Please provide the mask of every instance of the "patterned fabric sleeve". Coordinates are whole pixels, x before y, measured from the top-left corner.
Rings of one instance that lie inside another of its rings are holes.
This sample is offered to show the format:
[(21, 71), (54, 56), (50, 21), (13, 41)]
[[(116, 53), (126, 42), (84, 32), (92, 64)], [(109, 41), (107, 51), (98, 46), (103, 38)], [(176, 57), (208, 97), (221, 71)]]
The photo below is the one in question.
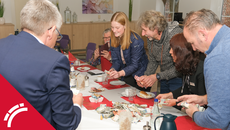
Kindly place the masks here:
[(101, 57), (100, 56), (95, 60), (94, 61), (94, 56), (92, 56), (92, 58), (90, 60), (90, 65), (94, 66), (95, 68), (96, 66), (101, 64)]

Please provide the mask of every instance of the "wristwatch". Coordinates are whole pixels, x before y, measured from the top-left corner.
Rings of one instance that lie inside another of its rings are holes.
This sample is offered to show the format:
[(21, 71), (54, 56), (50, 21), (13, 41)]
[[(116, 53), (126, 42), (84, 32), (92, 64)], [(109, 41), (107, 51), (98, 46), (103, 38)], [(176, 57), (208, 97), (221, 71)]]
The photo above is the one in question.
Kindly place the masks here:
[(158, 72), (156, 75), (157, 80), (160, 81), (160, 76)]

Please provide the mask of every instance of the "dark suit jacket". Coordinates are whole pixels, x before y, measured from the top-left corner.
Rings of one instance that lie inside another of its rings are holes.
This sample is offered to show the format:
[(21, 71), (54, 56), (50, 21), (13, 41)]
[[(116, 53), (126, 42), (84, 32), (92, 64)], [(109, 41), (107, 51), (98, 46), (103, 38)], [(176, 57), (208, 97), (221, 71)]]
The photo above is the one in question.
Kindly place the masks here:
[[(132, 75), (134, 77), (135, 75), (140, 76), (144, 75), (144, 73), (147, 67), (148, 63), (148, 58), (145, 51), (144, 46), (144, 42), (139, 35), (135, 34), (135, 33), (131, 33), (130, 38), (132, 42), (129, 47), (128, 49), (123, 50), (124, 60), (125, 58), (126, 64), (125, 66), (123, 63), (121, 57), (121, 53), (120, 48), (121, 48), (120, 44), (118, 47), (110, 47), (112, 59), (112, 67), (110, 68), (114, 68), (117, 71), (124, 70), (126, 75), (124, 76), (128, 76)], [(137, 37), (137, 39), (133, 36), (135, 35)]]
[(72, 99), (73, 95), (69, 87), (69, 61), (65, 56), (58, 52), (38, 42), (38, 40), (30, 34), (23, 31), (16, 36), (12, 35), (0, 40), (0, 73), (10, 83), (46, 120), (57, 129), (62, 130), (72, 130), (76, 128), (80, 122), (81, 118), (81, 111), (79, 107), (73, 105)]

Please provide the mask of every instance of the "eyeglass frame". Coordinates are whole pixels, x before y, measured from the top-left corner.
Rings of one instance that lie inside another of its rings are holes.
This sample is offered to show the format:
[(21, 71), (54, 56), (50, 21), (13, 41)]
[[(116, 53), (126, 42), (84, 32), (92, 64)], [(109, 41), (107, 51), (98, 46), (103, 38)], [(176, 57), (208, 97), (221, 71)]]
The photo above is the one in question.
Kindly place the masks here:
[(104, 37), (101, 39), (111, 39), (111, 37)]
[[(59, 32), (57, 28), (56, 27), (56, 31), (57, 31), (59, 35), (57, 35), (61, 37), (60, 38), (59, 40), (58, 37), (56, 41), (60, 41), (63, 37), (63, 35)], [(48, 30), (52, 29), (52, 27), (48, 29)]]
[(57, 41), (60, 41), (63, 37), (63, 36), (57, 29), (56, 27), (56, 31), (59, 33), (60, 39), (57, 39)]

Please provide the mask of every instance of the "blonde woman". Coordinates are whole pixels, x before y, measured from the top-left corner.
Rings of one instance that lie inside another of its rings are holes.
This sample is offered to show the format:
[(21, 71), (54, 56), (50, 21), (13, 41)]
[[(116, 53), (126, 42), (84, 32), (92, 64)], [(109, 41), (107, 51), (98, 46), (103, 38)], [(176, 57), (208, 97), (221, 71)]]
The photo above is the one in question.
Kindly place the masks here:
[(111, 21), (111, 49), (110, 47), (112, 58), (112, 66), (110, 70), (110, 77), (113, 78), (120, 78), (121, 76), (121, 80), (123, 80), (128, 84), (139, 89), (147, 90), (145, 89), (138, 86), (134, 78), (135, 75), (139, 76), (143, 75), (147, 67), (148, 61), (148, 60), (144, 47), (144, 43), (140, 36), (133, 31), (129, 29), (129, 22), (127, 17), (125, 13), (121, 12), (117, 12), (112, 16)]

